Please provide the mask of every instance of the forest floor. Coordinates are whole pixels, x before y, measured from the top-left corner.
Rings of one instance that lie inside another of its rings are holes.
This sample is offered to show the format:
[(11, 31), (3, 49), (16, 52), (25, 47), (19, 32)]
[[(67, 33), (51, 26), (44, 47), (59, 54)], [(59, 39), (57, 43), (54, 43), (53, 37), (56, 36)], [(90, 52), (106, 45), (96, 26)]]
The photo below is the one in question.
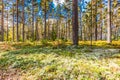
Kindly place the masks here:
[(88, 41), (80, 42), (80, 45), (78, 46), (71, 46), (71, 42), (56, 41), (52, 42), (40, 41), (42, 42), (36, 42), (16, 43), (9, 43), (11, 42), (4, 43), (0, 43), (0, 80), (120, 80), (120, 41), (113, 41), (112, 44), (108, 44), (104, 41), (101, 41), (93, 42), (93, 45), (91, 49), (90, 42)]

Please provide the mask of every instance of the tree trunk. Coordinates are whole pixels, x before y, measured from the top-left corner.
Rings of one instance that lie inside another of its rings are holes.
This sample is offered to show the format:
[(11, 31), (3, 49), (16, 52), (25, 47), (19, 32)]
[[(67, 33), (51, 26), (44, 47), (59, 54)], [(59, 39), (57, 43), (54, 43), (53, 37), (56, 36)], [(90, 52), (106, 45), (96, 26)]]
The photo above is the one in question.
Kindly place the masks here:
[(49, 18), (48, 19), (48, 39), (50, 39), (50, 26), (51, 24)]
[(2, 1), (2, 10), (1, 23), (1, 31), (2, 41), (4, 41), (4, 5), (3, 0)]
[(14, 40), (14, 4), (13, 7), (13, 37), (12, 35), (13, 38), (13, 42)]
[(38, 19), (36, 19), (36, 32), (35, 30), (36, 34), (36, 39), (38, 42), (39, 38), (38, 27)]
[(56, 29), (57, 39), (59, 39), (59, 23), (57, 19), (56, 25)]
[[(92, 14), (91, 19), (91, 25), (90, 29), (91, 33), (91, 37), (90, 44), (92, 49), (92, 45), (93, 37), (92, 39), (93, 35), (93, 29), (92, 31), (93, 27), (93, 21), (94, 21), (93, 17), (94, 19), (93, 14), (93, 6), (91, 6), (91, 16)], [(91, 5), (93, 5), (93, 2), (91, 2)]]
[(24, 0), (22, 0), (22, 25), (23, 23), (22, 30), (23, 28), (22, 33), (22, 39), (24, 43), (25, 38), (24, 40), (25, 34), (24, 36), (25, 31), (24, 20)]
[(46, 39), (46, 0), (45, 1), (45, 6), (44, 4), (45, 9), (44, 14), (44, 23), (45, 21), (44, 28), (44, 39)]
[(95, 13), (96, 17), (95, 22), (95, 41), (97, 41), (98, 32), (97, 29), (97, 0), (96, 0), (95, 9)]
[(34, 0), (32, 0), (32, 39), (34, 42)]
[(111, 37), (111, 0), (108, 0), (108, 21), (107, 34), (107, 43), (111, 43), (112, 42)]
[(16, 30), (16, 39), (18, 43), (19, 40), (19, 31), (18, 27), (19, 29), (18, 24), (18, 0), (16, 0), (16, 12), (17, 16), (15, 17), (17, 17), (17, 21)]
[(78, 0), (72, 0), (73, 2), (73, 14), (72, 21), (73, 35), (73, 45), (78, 45)]
[(70, 20), (68, 23), (68, 36), (70, 40)]
[(100, 36), (100, 40), (102, 40), (102, 35), (103, 37), (102, 32), (103, 34), (102, 26), (100, 26), (101, 30)]
[(100, 27), (101, 31), (100, 32), (100, 40), (102, 40), (103, 32), (103, 21), (102, 23), (103, 18), (101, 17), (103, 17), (103, 13), (101, 12), (103, 12), (102, 7), (100, 11), (101, 11), (100, 20), (101, 20), (100, 23), (101, 21)]
[(7, 42), (8, 40), (8, 33), (9, 35), (8, 26), (8, 10), (7, 13)]
[(68, 24), (68, 20), (66, 20), (66, 41), (68, 38), (67, 39), (68, 36), (68, 30), (67, 32)]
[(80, 9), (80, 24), (79, 22), (80, 28), (80, 40), (82, 41), (83, 40), (82, 37), (82, 13)]

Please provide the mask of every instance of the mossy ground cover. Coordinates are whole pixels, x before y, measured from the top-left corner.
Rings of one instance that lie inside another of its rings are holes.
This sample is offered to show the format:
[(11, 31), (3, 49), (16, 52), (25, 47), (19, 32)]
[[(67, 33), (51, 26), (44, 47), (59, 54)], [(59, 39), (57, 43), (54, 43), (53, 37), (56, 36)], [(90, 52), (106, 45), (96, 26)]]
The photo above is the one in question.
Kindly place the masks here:
[(92, 49), (91, 49), (89, 41), (82, 42), (81, 41), (79, 46), (73, 46), (72, 47), (71, 42), (65, 42), (59, 41), (49, 42), (44, 41), (40, 42), (35, 42), (15, 43), (0, 43), (0, 79), (5, 80), (9, 79), (18, 80), (16, 79), (25, 80), (120, 80), (120, 41), (115, 41), (111, 44), (107, 44), (105, 41), (101, 41), (93, 42), (93, 46)]

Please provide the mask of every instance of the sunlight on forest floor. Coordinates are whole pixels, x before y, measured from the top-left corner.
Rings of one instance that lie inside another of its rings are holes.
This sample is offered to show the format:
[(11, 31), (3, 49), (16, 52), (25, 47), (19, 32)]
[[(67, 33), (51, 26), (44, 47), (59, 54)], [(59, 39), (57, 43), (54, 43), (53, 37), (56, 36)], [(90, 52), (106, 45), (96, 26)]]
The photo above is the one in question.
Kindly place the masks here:
[(72, 80), (119, 80), (120, 78), (120, 41), (113, 41), (113, 43), (112, 44), (108, 44), (104, 41), (101, 41), (93, 42), (93, 46), (91, 50), (90, 45), (90, 41), (80, 42), (80, 45), (76, 47), (75, 46), (71, 46), (71, 42), (65, 42), (59, 41), (49, 42), (43, 41), (41, 42), (36, 42), (16, 43), (0, 43), (0, 79), (4, 80), (5, 79), (9, 79), (18, 80), (16, 79), (25, 80)]

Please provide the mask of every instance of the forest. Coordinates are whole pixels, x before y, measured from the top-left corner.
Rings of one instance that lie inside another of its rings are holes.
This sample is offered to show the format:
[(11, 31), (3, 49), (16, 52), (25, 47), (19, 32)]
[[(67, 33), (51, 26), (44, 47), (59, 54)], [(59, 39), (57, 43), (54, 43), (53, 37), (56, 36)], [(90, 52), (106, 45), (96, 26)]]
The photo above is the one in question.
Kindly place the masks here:
[(120, 22), (120, 0), (0, 0), (0, 80), (120, 80)]

